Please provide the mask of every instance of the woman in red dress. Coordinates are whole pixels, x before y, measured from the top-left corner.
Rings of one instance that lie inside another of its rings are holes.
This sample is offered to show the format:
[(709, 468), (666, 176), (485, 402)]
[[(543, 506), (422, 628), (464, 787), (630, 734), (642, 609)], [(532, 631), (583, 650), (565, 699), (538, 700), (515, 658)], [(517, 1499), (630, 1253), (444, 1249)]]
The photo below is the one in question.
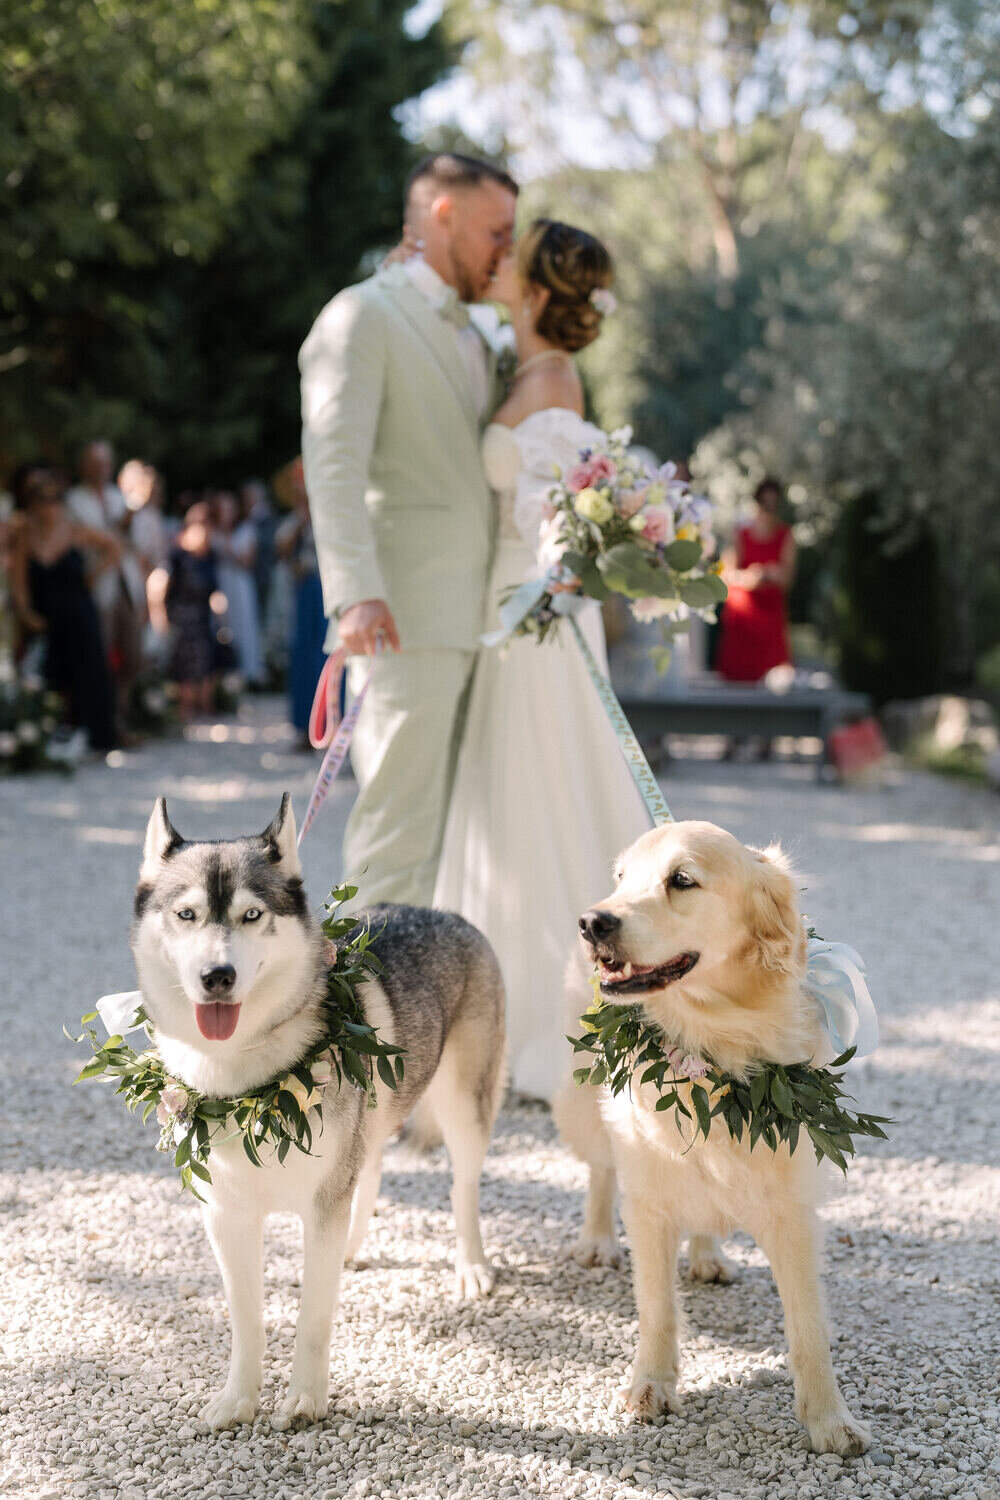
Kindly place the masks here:
[(719, 674), (730, 681), (758, 682), (772, 668), (790, 661), (787, 627), (786, 604), (795, 569), (795, 543), (791, 528), (780, 521), (781, 489), (775, 480), (763, 479), (755, 492), (756, 511), (750, 522), (736, 529), (733, 547), (724, 554), (724, 578), (729, 590), (722, 616), (720, 641), (715, 665)]

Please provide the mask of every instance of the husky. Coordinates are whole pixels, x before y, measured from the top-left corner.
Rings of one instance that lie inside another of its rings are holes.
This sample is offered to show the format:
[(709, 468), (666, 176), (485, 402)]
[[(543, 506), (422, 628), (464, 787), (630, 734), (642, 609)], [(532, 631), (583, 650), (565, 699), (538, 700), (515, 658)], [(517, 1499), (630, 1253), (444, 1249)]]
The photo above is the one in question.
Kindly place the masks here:
[[(330, 1341), (343, 1263), (357, 1255), (378, 1192), (383, 1145), (421, 1100), (421, 1116), (443, 1135), (453, 1170), (452, 1202), (457, 1232), (456, 1281), (460, 1298), (476, 1298), (491, 1291), (495, 1274), (484, 1253), (479, 1226), (479, 1179), (504, 1083), (505, 997), (497, 961), (485, 937), (455, 914), (387, 904), (358, 914), (377, 936), (372, 946), (384, 969), (358, 989), (364, 1015), (382, 1039), (404, 1048), (404, 1077), (396, 1091), (377, 1081), (377, 1108), (349, 1082), (329, 1084), (323, 1096), (323, 1128), (314, 1132), (312, 1155), (292, 1148), (282, 1164), (263, 1151), (264, 1166), (249, 1162), (239, 1137), (212, 1143), (209, 1184), (200, 1184), (206, 1230), (222, 1275), (233, 1332), (227, 1383), (205, 1405), (201, 1417), (213, 1431), (252, 1421), (258, 1407), (265, 1342), (262, 1277), (262, 1225), (267, 1213), (298, 1213), (304, 1226), (304, 1270), (290, 1386), (274, 1425), (321, 1420), (328, 1410)], [(130, 938), (144, 1004), (166, 1069), (194, 1091), (219, 1098), (243, 1096), (288, 1073), (322, 1037), (327, 943), (308, 906), (301, 877), (293, 812), (287, 792), (276, 817), (261, 834), (227, 841), (187, 841), (172, 827), (163, 797), (156, 801), (145, 838)]]

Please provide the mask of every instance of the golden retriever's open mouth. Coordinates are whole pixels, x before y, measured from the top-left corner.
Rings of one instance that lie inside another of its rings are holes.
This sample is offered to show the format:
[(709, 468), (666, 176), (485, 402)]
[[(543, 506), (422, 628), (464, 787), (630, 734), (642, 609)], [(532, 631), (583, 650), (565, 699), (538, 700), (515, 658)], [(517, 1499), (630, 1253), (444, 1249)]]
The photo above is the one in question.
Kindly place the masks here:
[(601, 990), (604, 995), (617, 997), (626, 994), (640, 993), (663, 988), (685, 977), (699, 961), (700, 953), (686, 952), (676, 956), (664, 964), (656, 966), (641, 965), (628, 962), (621, 966), (616, 966), (602, 957), (598, 957), (597, 964)]

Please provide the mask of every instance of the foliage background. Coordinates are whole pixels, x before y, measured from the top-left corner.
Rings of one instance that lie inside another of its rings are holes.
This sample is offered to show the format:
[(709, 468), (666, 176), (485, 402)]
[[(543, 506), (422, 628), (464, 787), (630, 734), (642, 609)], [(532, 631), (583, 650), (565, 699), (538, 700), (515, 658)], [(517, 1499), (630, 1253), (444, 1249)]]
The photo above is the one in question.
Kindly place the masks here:
[[(616, 257), (621, 310), (582, 361), (596, 417), (610, 426), (629, 419), (659, 457), (690, 458), (697, 477), (732, 519), (765, 471), (784, 479), (804, 556), (798, 610), (837, 643), (847, 678), (870, 685), (861, 661), (896, 661), (874, 683), (889, 692), (917, 619), (933, 639), (906, 691), (969, 683), (1000, 640), (1000, 456), (993, 429), (1000, 404), (1000, 13), (976, 0), (548, 0), (423, 0), (415, 9), (391, 0), (0, 0), (0, 465), (43, 449), (62, 457), (97, 430), (164, 466), (173, 487), (270, 471), (298, 447), (295, 353), (316, 311), (338, 287), (364, 273), (398, 231), (400, 180), (420, 150), (456, 143), (508, 159), (525, 183), (524, 218), (541, 211), (584, 223), (607, 239)], [(879, 607), (888, 575), (907, 579), (891, 612)]]

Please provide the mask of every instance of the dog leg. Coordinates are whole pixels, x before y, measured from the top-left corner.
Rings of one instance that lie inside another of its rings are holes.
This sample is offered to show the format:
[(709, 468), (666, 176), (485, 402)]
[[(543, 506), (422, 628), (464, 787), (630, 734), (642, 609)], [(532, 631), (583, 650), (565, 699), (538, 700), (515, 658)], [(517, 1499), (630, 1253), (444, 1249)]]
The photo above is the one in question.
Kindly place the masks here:
[(691, 1234), (688, 1246), (688, 1271), (690, 1279), (697, 1282), (729, 1284), (739, 1275), (736, 1265), (725, 1256), (717, 1237), (709, 1235), (699, 1235)]
[(230, 1316), (232, 1345), (229, 1373), (225, 1386), (211, 1398), (200, 1413), (201, 1419), (214, 1431), (253, 1421), (258, 1406), (265, 1341), (263, 1314), (262, 1250), (262, 1217), (213, 1203), (204, 1209), (205, 1228), (221, 1272)]
[(489, 1294), (493, 1289), (496, 1273), (486, 1256), (481, 1237), (479, 1206), (480, 1177), (488, 1143), (488, 1130), (478, 1120), (471, 1100), (467, 1108), (454, 1109), (440, 1117), (445, 1141), (452, 1167), (453, 1178), (451, 1198), (456, 1229), (456, 1295), (461, 1300), (472, 1300)]
[(623, 1255), (615, 1234), (614, 1214), (616, 1179), (613, 1167), (591, 1164), (585, 1205), (583, 1230), (569, 1253), (580, 1266), (618, 1268), (623, 1265)]
[(676, 1272), (680, 1233), (672, 1221), (643, 1201), (625, 1194), (622, 1207), (632, 1254), (633, 1277), (639, 1322), (639, 1339), (629, 1388), (625, 1395), (625, 1405), (641, 1422), (654, 1420), (667, 1412), (680, 1412), (681, 1403), (676, 1390), (679, 1358), (679, 1319), (676, 1285)]
[(382, 1163), (381, 1146), (375, 1149), (362, 1170), (355, 1193), (345, 1256), (345, 1263), (354, 1262), (361, 1247), (376, 1201), (382, 1175)]
[(819, 1259), (819, 1226), (812, 1210), (802, 1205), (792, 1205), (787, 1212), (775, 1212), (754, 1236), (768, 1257), (782, 1302), (796, 1393), (796, 1414), (808, 1431), (811, 1445), (816, 1452), (833, 1452), (843, 1456), (856, 1456), (866, 1451), (872, 1441), (868, 1430), (853, 1418), (839, 1389), (831, 1361), (829, 1333), (822, 1301)]
[(614, 1216), (616, 1181), (607, 1130), (600, 1113), (598, 1090), (569, 1080), (559, 1090), (553, 1104), (553, 1116), (561, 1136), (577, 1156), (589, 1166), (590, 1171), (582, 1232), (568, 1254), (581, 1266), (622, 1267), (623, 1256), (616, 1238)]
[(339, 1289), (350, 1216), (352, 1192), (348, 1191), (332, 1202), (320, 1202), (304, 1219), (304, 1264), (301, 1298), (289, 1391), (272, 1424), (281, 1430), (298, 1418), (316, 1422), (326, 1415), (329, 1403), (329, 1354), (333, 1319), (338, 1304)]

